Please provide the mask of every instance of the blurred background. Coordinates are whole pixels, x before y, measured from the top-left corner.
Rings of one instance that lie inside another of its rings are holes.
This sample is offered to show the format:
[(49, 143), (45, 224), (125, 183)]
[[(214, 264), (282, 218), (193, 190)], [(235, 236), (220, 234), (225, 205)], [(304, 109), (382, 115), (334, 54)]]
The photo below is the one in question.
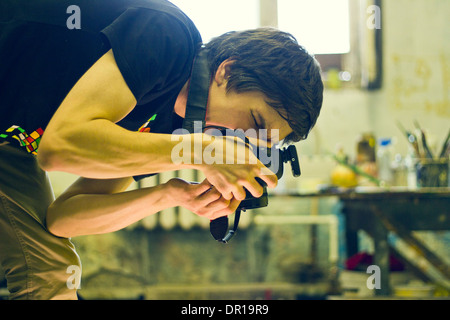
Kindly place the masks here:
[[(302, 171), (301, 178), (293, 178), (288, 167), (276, 190), (271, 190), (268, 207), (244, 212), (238, 232), (229, 244), (224, 245), (214, 241), (209, 232), (209, 223), (180, 208), (165, 211), (149, 217), (123, 230), (110, 234), (72, 238), (82, 259), (83, 271), (80, 298), (89, 299), (322, 299), (332, 297), (371, 297), (377, 293), (365, 284), (369, 275), (366, 271), (377, 245), (365, 231), (357, 231), (358, 250), (348, 251), (345, 219), (340, 198), (332, 196), (317, 196), (317, 192), (334, 188), (391, 187), (414, 189), (421, 187), (448, 187), (448, 154), (443, 156), (444, 183), (439, 185), (421, 185), (417, 178), (417, 159), (427, 156), (422, 140), (417, 151), (409, 140), (406, 131), (422, 139), (421, 128), (435, 160), (439, 157), (450, 127), (450, 23), (448, 19), (449, 0), (172, 0), (196, 22), (205, 42), (223, 32), (266, 26), (273, 26), (292, 33), (321, 63), (325, 88), (323, 108), (317, 124), (307, 140), (296, 145)], [(425, 246), (445, 267), (439, 276), (430, 276), (424, 268), (414, 267), (407, 258), (408, 245), (400, 248), (390, 233), (389, 246), (397, 248), (390, 267), (391, 296), (448, 297), (448, 278), (444, 277), (450, 261), (450, 236), (446, 230), (412, 232), (413, 237)], [(144, 180), (132, 188), (150, 186), (177, 176), (190, 180), (201, 179), (197, 173), (188, 171), (162, 174)], [(59, 194), (77, 177), (60, 173), (51, 173), (55, 195)], [(354, 165), (374, 179), (355, 173)]]

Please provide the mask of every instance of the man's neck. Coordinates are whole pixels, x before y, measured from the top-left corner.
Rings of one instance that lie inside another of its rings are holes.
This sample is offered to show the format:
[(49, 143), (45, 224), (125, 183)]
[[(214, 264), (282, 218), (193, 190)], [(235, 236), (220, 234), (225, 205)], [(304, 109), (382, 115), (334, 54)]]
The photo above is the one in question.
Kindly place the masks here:
[(186, 107), (188, 95), (189, 80), (188, 80), (180, 91), (178, 95), (174, 106), (174, 110), (176, 114), (183, 118), (185, 117)]

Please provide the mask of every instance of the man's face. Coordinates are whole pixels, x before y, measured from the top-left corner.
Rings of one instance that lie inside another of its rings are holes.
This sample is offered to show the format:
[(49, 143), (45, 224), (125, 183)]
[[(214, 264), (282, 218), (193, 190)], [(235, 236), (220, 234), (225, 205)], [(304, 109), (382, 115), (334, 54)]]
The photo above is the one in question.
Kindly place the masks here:
[(233, 92), (225, 93), (213, 88), (211, 91), (210, 100), (207, 111), (206, 126), (219, 126), (234, 129), (241, 129), (245, 132), (249, 138), (257, 139), (262, 143), (266, 142), (270, 145), (277, 143), (291, 133), (292, 131), (287, 121), (274, 109), (266, 103), (264, 95), (258, 92), (235, 93)]
[(249, 132), (255, 128), (257, 136), (252, 135), (248, 138), (256, 138), (262, 142), (266, 142), (270, 145), (278, 142), (283, 139), (293, 131), (288, 123), (275, 109), (266, 103), (266, 98), (261, 92), (251, 92), (237, 93), (233, 91), (226, 91), (228, 67), (232, 64), (232, 61), (224, 61), (219, 67), (216, 73), (209, 90), (209, 99), (206, 120), (206, 126), (219, 126), (231, 129), (241, 129), (245, 132)]

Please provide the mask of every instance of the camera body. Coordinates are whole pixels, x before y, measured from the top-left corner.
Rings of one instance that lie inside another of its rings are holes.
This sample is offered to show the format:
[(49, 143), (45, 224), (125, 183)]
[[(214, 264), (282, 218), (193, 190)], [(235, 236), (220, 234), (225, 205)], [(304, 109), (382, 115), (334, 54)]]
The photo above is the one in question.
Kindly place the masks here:
[[(268, 199), (267, 186), (263, 180), (256, 178), (258, 182), (263, 188), (263, 193), (261, 197), (255, 198), (250, 192), (246, 190), (246, 197), (239, 205), (236, 211), (234, 225), (233, 229), (227, 234), (229, 221), (227, 216), (221, 217), (210, 222), (210, 232), (214, 239), (223, 243), (227, 243), (234, 235), (237, 229), (241, 212), (250, 209), (254, 209), (268, 206)], [(292, 173), (294, 177), (299, 177), (301, 173), (297, 152), (294, 145), (290, 145), (288, 148), (278, 149), (276, 146), (271, 148), (261, 147), (260, 148), (253, 146), (252, 150), (260, 161), (267, 167), (276, 174), (277, 178), (279, 179), (283, 176), (284, 170), (284, 163), (289, 162), (291, 165)], [(268, 159), (275, 160), (273, 161), (264, 161)], [(246, 143), (248, 143), (248, 139), (244, 138)]]
[[(284, 170), (284, 163), (289, 162), (291, 165), (292, 173), (294, 177), (299, 177), (301, 174), (296, 147), (292, 145), (286, 148), (278, 149), (275, 147), (265, 150), (267, 148), (257, 148), (257, 152), (256, 155), (260, 161), (262, 161), (264, 165), (272, 170), (279, 180), (283, 176)], [(238, 208), (242, 210), (253, 209), (264, 207), (268, 205), (268, 200), (267, 187), (264, 181), (256, 177), (257, 182), (263, 187), (263, 195), (258, 198), (254, 197), (251, 193), (246, 190), (246, 197), (240, 204)], [(261, 153), (269, 155), (268, 159), (275, 159), (274, 162), (265, 163), (260, 156)]]

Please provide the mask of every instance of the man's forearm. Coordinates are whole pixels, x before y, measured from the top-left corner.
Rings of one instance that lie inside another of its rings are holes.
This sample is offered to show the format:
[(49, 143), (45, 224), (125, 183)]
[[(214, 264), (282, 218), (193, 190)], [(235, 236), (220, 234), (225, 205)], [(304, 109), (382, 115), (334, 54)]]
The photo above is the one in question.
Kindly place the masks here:
[(114, 232), (142, 219), (147, 216), (176, 205), (172, 200), (168, 191), (167, 183), (153, 187), (112, 194), (78, 194), (68, 198), (59, 198), (49, 207), (47, 215), (47, 227), (49, 231), (57, 236), (69, 238), (76, 236)]
[(158, 134), (133, 132), (122, 128), (107, 120), (98, 119), (81, 124), (74, 128), (67, 128), (57, 136), (53, 135), (45, 141), (45, 133), (43, 140), (46, 144), (44, 150), (39, 150), (38, 157), (41, 166), (48, 171), (63, 171), (90, 178), (103, 179), (126, 177), (182, 169), (188, 166), (184, 163), (174, 163), (171, 158), (172, 150), (178, 141), (172, 139), (170, 134)]

